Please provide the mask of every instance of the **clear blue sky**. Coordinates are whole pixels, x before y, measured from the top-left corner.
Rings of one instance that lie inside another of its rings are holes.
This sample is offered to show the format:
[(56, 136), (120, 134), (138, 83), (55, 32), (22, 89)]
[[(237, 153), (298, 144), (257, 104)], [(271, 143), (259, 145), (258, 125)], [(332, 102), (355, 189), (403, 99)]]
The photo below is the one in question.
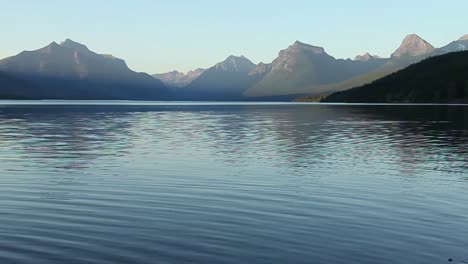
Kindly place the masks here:
[(386, 57), (396, 49), (406, 34), (416, 33), (435, 46), (441, 46), (468, 33), (468, 0), (430, 1), (395, 0), (388, 1), (364, 0), (345, 1), (341, 0), (290, 0), (286, 1), (264, 0), (238, 0), (234, 1), (214, 0), (116, 0), (109, 1), (93, 0), (68, 1), (56, 0), (1, 0), (0, 31), (2, 35), (0, 47), (0, 58), (14, 55), (23, 50), (33, 50), (44, 46), (53, 41), (60, 42), (67, 38), (83, 43), (96, 52), (110, 54), (125, 59), (132, 69), (152, 73), (168, 71), (174, 69), (185, 71), (199, 67), (208, 67), (224, 59), (229, 55), (244, 55), (254, 62), (270, 62), (277, 56), (278, 52), (297, 40), (324, 47), (329, 54), (339, 58), (345, 58), (368, 52)]

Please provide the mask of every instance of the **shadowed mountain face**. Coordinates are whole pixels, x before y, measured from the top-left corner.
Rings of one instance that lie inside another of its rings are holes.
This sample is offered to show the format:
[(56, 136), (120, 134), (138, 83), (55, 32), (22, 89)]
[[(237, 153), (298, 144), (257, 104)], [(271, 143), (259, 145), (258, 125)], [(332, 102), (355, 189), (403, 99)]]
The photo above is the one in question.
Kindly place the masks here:
[[(27, 88), (31, 85), (24, 80), (23, 80), (2, 72), (0, 72), (0, 98), (5, 99), (28, 99), (30, 98), (26, 95), (27, 89)], [(20, 94), (24, 94), (25, 95), (20, 95)]]
[(177, 71), (173, 71), (165, 73), (151, 75), (154, 77), (162, 81), (166, 86), (171, 87), (182, 87), (189, 84), (190, 83), (195, 79), (199, 77), (205, 70), (200, 68), (188, 72), (185, 74), (181, 72)]
[(129, 69), (124, 61), (109, 55), (103, 55), (92, 52), (85, 46), (68, 39), (59, 45), (54, 42), (44, 48), (33, 51), (24, 51), (17, 55), (0, 61), (0, 70), (14, 76), (28, 81), (32, 85), (28, 88), (18, 92), (14, 95), (40, 99), (161, 99), (169, 97), (169, 92), (162, 82), (144, 73), (137, 73)]
[(256, 65), (243, 56), (238, 57), (234, 56), (230, 56), (224, 61), (219, 63), (203, 72), (199, 77), (195, 79), (189, 84), (182, 89), (178, 91), (178, 96), (183, 99), (200, 100), (242, 100), (244, 91), (250, 87), (255, 80), (255, 74), (251, 75), (250, 73), (256, 69)]
[(451, 53), (427, 59), (419, 63), (367, 85), (346, 91), (336, 93), (329, 96), (323, 101), (330, 102), (345, 102), (382, 103), (405, 102), (428, 103), (437, 103), (468, 102), (468, 51)]

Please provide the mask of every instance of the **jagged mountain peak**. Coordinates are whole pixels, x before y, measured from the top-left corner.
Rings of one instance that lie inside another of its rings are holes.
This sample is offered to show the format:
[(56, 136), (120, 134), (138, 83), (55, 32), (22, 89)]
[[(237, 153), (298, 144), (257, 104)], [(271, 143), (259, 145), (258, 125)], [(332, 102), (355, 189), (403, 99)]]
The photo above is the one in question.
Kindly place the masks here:
[(47, 47), (59, 47), (60, 45), (56, 42), (54, 41), (50, 43)]
[(187, 72), (186, 74), (180, 71), (176, 70), (175, 70), (168, 72), (159, 74), (155, 74), (152, 76), (160, 80), (164, 83), (169, 86), (174, 87), (181, 87), (186, 85), (193, 81), (193, 80), (201, 75), (205, 70), (206, 69), (197, 68), (199, 69), (192, 70)]
[(296, 40), (293, 44), (292, 46), (309, 46), (309, 45), (305, 43), (298, 40)]
[[(48, 45), (43, 48), (39, 49), (38, 51), (43, 53), (50, 54), (55, 52), (62, 48), (56, 41), (52, 42)], [(19, 54), (30, 53), (34, 51), (32, 51), (24, 51), (21, 53)]]
[(415, 34), (410, 34), (405, 37), (400, 46), (392, 55), (392, 57), (414, 56), (418, 56), (422, 55), (427, 54), (435, 50), (435, 47), (419, 36)]
[(73, 49), (80, 51), (90, 52), (90, 51), (87, 47), (87, 46), (80, 43), (74, 41), (70, 39), (67, 39), (61, 43), (60, 46)]
[(184, 75), (184, 73), (180, 72), (177, 70), (173, 70), (168, 72), (155, 74), (156, 75), (164, 75), (162, 74), (169, 75)]
[(191, 70), (186, 73), (186, 75), (199, 75), (205, 71), (205, 69), (201, 68), (196, 68), (198, 69)]
[(223, 62), (229, 62), (244, 61), (248, 61), (250, 62), (250, 60), (248, 60), (245, 56), (241, 55), (239, 56), (231, 55)]
[(248, 71), (252, 70), (255, 66), (255, 64), (245, 57), (241, 55), (242, 56), (237, 56), (231, 55), (225, 60), (215, 65), (214, 67), (216, 70), (231, 71)]
[(295, 41), (293, 44), (286, 49), (286, 51), (296, 51), (300, 50), (304, 51), (308, 51), (312, 52), (316, 54), (325, 54), (325, 50), (323, 47), (315, 46), (298, 41)]
[(279, 56), (272, 62), (271, 67), (272, 71), (280, 71), (291, 72), (302, 65), (304, 63), (308, 64), (315, 60), (320, 61), (330, 61), (335, 59), (329, 55), (325, 52), (324, 48), (307, 44), (299, 41), (297, 41), (285, 49), (280, 51)]
[(365, 53), (364, 55), (359, 55), (354, 58), (355, 61), (367, 61), (378, 58), (377, 56), (374, 56), (369, 53)]

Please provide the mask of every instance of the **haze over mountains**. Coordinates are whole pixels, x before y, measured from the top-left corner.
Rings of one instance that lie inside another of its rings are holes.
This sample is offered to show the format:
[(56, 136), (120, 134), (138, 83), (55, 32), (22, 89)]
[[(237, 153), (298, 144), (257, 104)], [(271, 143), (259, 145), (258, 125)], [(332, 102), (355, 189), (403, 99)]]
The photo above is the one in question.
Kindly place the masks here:
[(439, 55), (452, 52), (463, 51), (468, 50), (468, 35), (465, 35), (459, 39), (450, 43), (447, 45), (439, 49), (437, 49), (433, 52), (437, 55)]
[(253, 84), (255, 80), (254, 76), (249, 74), (256, 68), (256, 65), (243, 56), (230, 56), (225, 60), (217, 64), (203, 72), (199, 77), (194, 79), (191, 83), (181, 89), (179, 94), (183, 99), (200, 100), (242, 100), (244, 91)]
[(468, 41), (463, 39), (464, 37), (445, 46), (440, 48), (435, 48), (425, 40), (414, 34), (406, 36), (399, 48), (394, 52), (390, 58), (382, 59), (384, 64), (366, 73), (357, 76), (343, 82), (321, 87), (312, 87), (310, 90), (309, 95), (298, 99), (301, 100), (308, 100), (307, 98), (313, 100), (334, 93), (334, 92), (347, 90), (354, 87), (358, 87), (372, 82), (396, 72), (413, 64), (421, 61), (428, 57), (441, 55), (453, 52), (464, 50), (468, 47)]
[(15, 56), (0, 60), (0, 71), (23, 80), (29, 84), (20, 90), (10, 88), (6, 85), (2, 85), (0, 94), (41, 99), (134, 99), (139, 100), (146, 99), (151, 100), (168, 98), (169, 91), (162, 82), (144, 73), (138, 73), (129, 69), (124, 61), (109, 55), (103, 55), (92, 52), (84, 45), (68, 39), (60, 44), (54, 42), (43, 48), (33, 51), (25, 51)]
[[(346, 59), (337, 59), (326, 53), (324, 48), (307, 44), (297, 41), (286, 49), (279, 52), (278, 57), (271, 63), (259, 63), (252, 71), (245, 70), (236, 74), (237, 83), (233, 82), (230, 78), (225, 76), (222, 70), (215, 74), (210, 71), (210, 79), (203, 75), (193, 80), (193, 84), (189, 84), (185, 87), (190, 91), (222, 91), (228, 82), (236, 86), (236, 89), (228, 88), (231, 98), (241, 98), (249, 100), (275, 97), (280, 98), (290, 98), (287, 96), (304, 94), (313, 95), (325, 95), (369, 83), (431, 56), (439, 55), (468, 48), (468, 35), (441, 48), (437, 49), (428, 42), (415, 34), (410, 34), (404, 38), (401, 44), (389, 58), (384, 58), (373, 56), (368, 53), (358, 56), (354, 60)], [(238, 94), (232, 94), (235, 90)]]
[(284, 50), (280, 51), (279, 56), (272, 62), (269, 70), (259, 82), (255, 84), (246, 91), (245, 95), (254, 97), (269, 96), (273, 95), (277, 96), (291, 94), (297, 94), (306, 93), (312, 86), (321, 86), (333, 83), (338, 83), (367, 72), (381, 65), (384, 61), (378, 60), (358, 61), (337, 59), (327, 54), (324, 48), (310, 45), (298, 41)]
[(178, 71), (176, 70), (169, 72), (160, 74), (156, 74), (152, 75), (153, 77), (158, 79), (162, 81), (169, 87), (182, 87), (189, 84), (190, 83), (195, 79), (201, 75), (205, 70), (205, 69), (200, 68), (187, 72), (186, 74)]
[(90, 50), (86, 46), (68, 39), (60, 44), (54, 42), (43, 48), (33, 51), (26, 51), (0, 61), (0, 98), (59, 99), (121, 99), (146, 100), (269, 100), (273, 97), (277, 100), (285, 100), (304, 95), (325, 95), (359, 86), (376, 80), (429, 57), (467, 49), (468, 45), (468, 35), (437, 49), (414, 33), (404, 39), (401, 44), (389, 58), (381, 58), (367, 53), (352, 59), (337, 59), (327, 53), (325, 49), (297, 41), (279, 53), (277, 58), (270, 63), (255, 64), (243, 56), (232, 56), (208, 69), (197, 69), (186, 74), (175, 71), (151, 76), (145, 73), (137, 73), (128, 68), (125, 61), (109, 55), (98, 54)]
[(376, 55), (372, 55), (368, 53), (363, 54), (365, 55), (359, 55), (354, 58), (355, 61), (367, 61), (377, 59), (382, 59), (382, 58)]

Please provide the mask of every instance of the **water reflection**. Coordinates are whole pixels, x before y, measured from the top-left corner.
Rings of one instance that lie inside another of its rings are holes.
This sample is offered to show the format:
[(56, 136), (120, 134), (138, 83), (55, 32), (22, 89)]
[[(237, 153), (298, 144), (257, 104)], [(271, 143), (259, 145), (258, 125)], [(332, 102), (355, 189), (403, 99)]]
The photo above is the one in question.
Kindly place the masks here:
[(7, 151), (15, 151), (19, 162), (23, 159), (28, 159), (52, 168), (63, 169), (81, 169), (91, 166), (95, 159), (105, 156), (125, 155), (131, 146), (132, 137), (129, 130), (133, 121), (129, 118), (129, 113), (122, 112), (116, 113), (98, 110), (90, 111), (72, 107), (59, 107), (38, 106), (34, 107), (11, 107), (0, 110), (0, 148)]
[[(309, 168), (325, 162), (339, 162), (343, 159), (357, 163), (367, 163), (376, 162), (375, 157), (398, 158), (403, 170), (413, 171), (417, 169), (417, 164), (431, 164), (433, 170), (464, 171), (468, 162), (466, 152), (468, 144), (468, 107), (417, 106), (274, 106), (227, 106), (144, 107), (130, 106), (124, 107), (106, 106), (27, 106), (5, 107), (0, 110), (0, 148), (17, 152), (17, 157), (30, 159), (56, 169), (81, 169), (92, 166), (95, 160), (108, 156), (117, 160), (120, 156), (146, 155), (173, 154), (194, 151), (209, 152), (213, 159), (239, 166), (244, 166), (253, 161), (283, 168), (287, 167), (300, 169)], [(382, 160), (379, 162), (396, 162), (393, 160)]]
[[(362, 106), (354, 108), (353, 114), (374, 120), (382, 120), (393, 123), (393, 126), (388, 126), (384, 132), (391, 139), (389, 142), (394, 148), (399, 150), (400, 165), (413, 167), (417, 164), (425, 164), (428, 170), (463, 173), (467, 171), (468, 157), (467, 153), (468, 145), (468, 107), (432, 106)], [(382, 134), (382, 131), (374, 131), (376, 135)]]
[(317, 263), (442, 263), (450, 257), (463, 259), (468, 241), (461, 233), (468, 228), (468, 198), (466, 194), (468, 162), (468, 107), (459, 107), (258, 105), (86, 106), (0, 106), (0, 235), (0, 263), (34, 263), (38, 258), (48, 263), (76, 262), (105, 263), (125, 262), (132, 263), (176, 262), (217, 263)]

